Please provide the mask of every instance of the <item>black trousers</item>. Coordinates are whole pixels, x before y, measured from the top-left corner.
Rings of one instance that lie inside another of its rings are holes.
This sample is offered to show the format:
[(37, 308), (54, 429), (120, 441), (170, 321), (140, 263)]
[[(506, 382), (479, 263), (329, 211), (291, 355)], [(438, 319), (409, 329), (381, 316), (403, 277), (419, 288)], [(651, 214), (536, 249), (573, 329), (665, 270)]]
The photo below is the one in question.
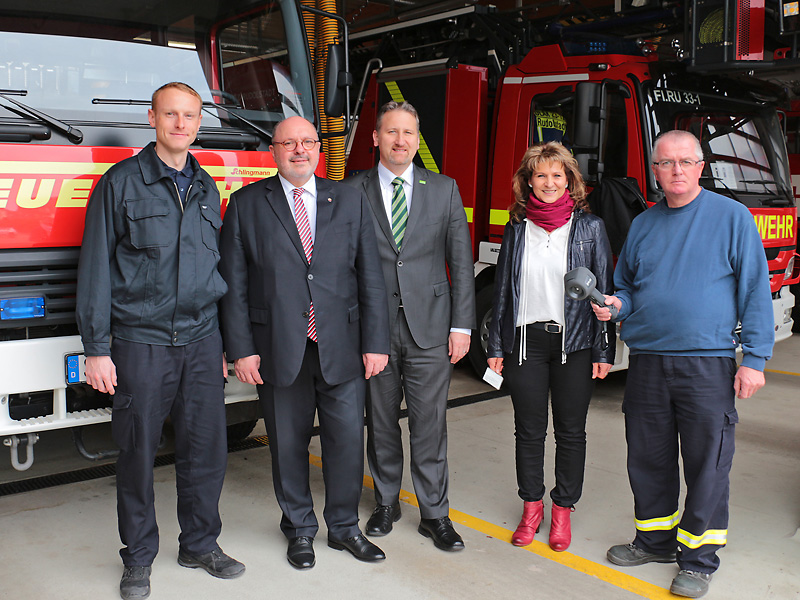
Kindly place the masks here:
[(282, 512), (281, 530), (288, 539), (303, 536), (315, 537), (318, 529), (309, 482), (309, 448), (316, 412), (319, 416), (323, 477), (325, 485), (325, 507), (323, 513), (328, 529), (329, 536), (340, 540), (359, 535), (358, 508), (363, 484), (364, 466), (364, 423), (365, 383), (363, 376), (334, 386), (326, 383), (321, 373), (317, 343), (308, 341), (299, 375), (289, 387), (276, 387), (267, 383), (257, 386), (268, 435), (272, 461), (272, 471), (275, 494)]
[[(683, 569), (711, 573), (719, 567), (717, 552), (727, 541), (729, 478), (733, 458), (735, 425), (738, 421), (733, 388), (736, 366), (734, 359), (722, 357), (669, 356), (638, 354), (631, 357), (623, 406), (628, 447), (628, 472), (635, 503), (636, 545), (651, 552), (666, 553), (678, 549), (678, 564)], [(683, 514), (679, 519), (680, 476), (678, 458), (679, 449), (682, 458), (687, 491)]]
[(227, 461), (226, 434), (222, 365), (222, 344), (220, 334), (216, 332), (211, 336), (184, 346), (159, 346), (113, 339), (112, 358), (117, 368), (118, 386), (113, 397), (112, 432), (121, 452), (117, 462), (117, 506), (120, 537), (124, 547), (119, 551), (124, 564), (131, 566), (150, 566), (158, 551), (159, 538), (154, 505), (153, 465), (164, 422), (170, 416), (175, 432), (177, 511), (181, 532), (179, 538), (180, 548), (191, 554), (203, 554), (216, 548), (221, 525), (218, 507)]
[(503, 375), (509, 387), (514, 408), (517, 477), (520, 497), (526, 501), (539, 501), (545, 494), (544, 475), (544, 445), (548, 423), (548, 400), (552, 403), (553, 425), (556, 445), (555, 472), (556, 483), (550, 495), (553, 502), (562, 507), (571, 507), (580, 499), (583, 485), (586, 449), (586, 417), (593, 388), (591, 350), (587, 349), (568, 354), (566, 363), (562, 364), (562, 336), (527, 326), (526, 360), (519, 366), (520, 327), (516, 331), (515, 348), (513, 354), (505, 354)]

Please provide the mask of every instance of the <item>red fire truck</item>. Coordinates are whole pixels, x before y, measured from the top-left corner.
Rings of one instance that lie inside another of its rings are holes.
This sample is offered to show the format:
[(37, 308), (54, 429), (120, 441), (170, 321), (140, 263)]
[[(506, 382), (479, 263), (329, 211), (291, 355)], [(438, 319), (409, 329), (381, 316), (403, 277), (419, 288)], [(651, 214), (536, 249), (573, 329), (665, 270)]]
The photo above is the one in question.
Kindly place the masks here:
[[(25, 470), (33, 461), (33, 447), (39, 432), (72, 427), (80, 450), (82, 426), (111, 420), (109, 399), (82, 383), (82, 346), (75, 322), (76, 269), (87, 201), (100, 176), (112, 165), (135, 154), (155, 137), (146, 117), (152, 91), (164, 83), (177, 80), (190, 84), (204, 99), (203, 125), (192, 153), (216, 181), (224, 208), (232, 192), (277, 171), (267, 149), (275, 123), (288, 116), (300, 115), (318, 123), (308, 42), (298, 1), (217, 0), (146, 3), (112, 0), (62, 1), (30, 0), (14, 4), (5, 3), (0, 11), (0, 189), (0, 436), (10, 448), (13, 467)], [(225, 386), (230, 438), (248, 434), (257, 419), (256, 388), (242, 384), (232, 375)]]
[[(532, 47), (519, 61), (502, 69), (460, 64), (456, 54), (425, 62), (388, 67), (372, 73), (363, 105), (347, 167), (348, 173), (371, 167), (377, 159), (370, 138), (377, 108), (385, 101), (407, 99), (421, 111), (422, 135), (419, 159), (425, 167), (446, 173), (458, 181), (474, 240), (478, 329), (474, 335), (469, 359), (480, 373), (486, 368), (485, 351), (491, 307), (496, 259), (512, 198), (510, 181), (526, 148), (538, 138), (537, 115), (545, 121), (556, 118), (566, 125), (566, 136), (588, 182), (597, 189), (617, 184), (627, 187), (630, 204), (620, 214), (602, 214), (618, 251), (630, 217), (663, 198), (650, 169), (652, 140), (662, 131), (683, 128), (700, 138), (706, 162), (700, 185), (745, 204), (752, 212), (763, 241), (770, 272), (776, 341), (791, 336), (793, 297), (788, 286), (800, 280), (800, 265), (795, 259), (797, 216), (782, 128), (775, 108), (780, 91), (760, 80), (691, 69), (677, 61), (660, 60), (648, 45), (617, 37), (584, 34), (562, 35), (559, 42)], [(485, 14), (475, 27), (461, 20), (468, 9), (460, 9), (439, 24), (439, 31), (457, 37), (471, 31), (484, 32), (489, 45), (507, 28), (499, 18), (493, 26)], [(376, 30), (386, 47), (412, 46), (407, 38), (387, 43), (393, 27), (406, 29), (413, 24), (400, 24)], [(627, 350), (619, 347), (615, 369), (627, 366)], [(351, 35), (351, 45), (362, 39), (374, 39), (374, 31)], [(419, 48), (431, 47), (431, 36), (419, 36)], [(472, 55), (498, 58), (485, 49)]]
[[(795, 203), (800, 199), (800, 101), (792, 101), (789, 110), (785, 113), (786, 129), (786, 141), (791, 177), (791, 182)], [(800, 300), (798, 296), (800, 292), (800, 282), (793, 278), (792, 292), (795, 298), (795, 306), (793, 311), (794, 331), (800, 331)], [(800, 248), (795, 256), (795, 263), (800, 263)], [(798, 218), (800, 218), (800, 206), (798, 206)]]

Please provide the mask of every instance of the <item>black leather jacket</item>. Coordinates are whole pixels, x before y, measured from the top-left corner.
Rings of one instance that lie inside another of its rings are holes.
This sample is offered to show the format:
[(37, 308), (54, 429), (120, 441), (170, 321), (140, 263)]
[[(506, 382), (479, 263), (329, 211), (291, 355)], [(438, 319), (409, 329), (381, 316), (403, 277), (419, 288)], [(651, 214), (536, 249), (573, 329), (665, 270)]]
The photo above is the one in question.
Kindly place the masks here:
[[(493, 312), (490, 324), (487, 354), (489, 358), (499, 358), (513, 351), (520, 292), (519, 288), (525, 241), (525, 223), (510, 222), (506, 225), (498, 260), (495, 281)], [(583, 265), (596, 275), (598, 291), (611, 295), (613, 287), (613, 266), (612, 255), (603, 220), (577, 208), (574, 213), (568, 241), (568, 271)], [(564, 352), (568, 354), (588, 348), (592, 348), (592, 362), (614, 363), (616, 334), (613, 325), (609, 325), (608, 346), (604, 350), (602, 340), (602, 323), (596, 319), (588, 300), (576, 301), (565, 296), (565, 309)]]
[(218, 330), (217, 301), (228, 289), (217, 269), (219, 258), (218, 244), (221, 224), (220, 197), (214, 181), (190, 154), (194, 175), (184, 204), (180, 202), (178, 191), (165, 165), (156, 155), (155, 144), (151, 143), (138, 154), (115, 165), (100, 179), (88, 203), (85, 228), (78, 269), (77, 322), (87, 356), (110, 355), (109, 336), (141, 343), (180, 346), (202, 339)]

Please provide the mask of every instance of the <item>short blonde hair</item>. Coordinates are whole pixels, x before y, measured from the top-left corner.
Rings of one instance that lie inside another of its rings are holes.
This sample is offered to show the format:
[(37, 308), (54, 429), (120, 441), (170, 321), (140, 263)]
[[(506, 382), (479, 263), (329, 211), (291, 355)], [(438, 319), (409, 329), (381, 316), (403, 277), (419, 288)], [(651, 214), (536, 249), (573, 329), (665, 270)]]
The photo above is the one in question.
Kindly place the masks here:
[(203, 101), (199, 93), (187, 84), (180, 82), (170, 82), (163, 85), (153, 92), (151, 100), (151, 108), (155, 110), (158, 96), (164, 91), (168, 89), (175, 89), (189, 94), (197, 98), (201, 105)]
[(510, 218), (517, 223), (524, 220), (530, 192), (529, 182), (534, 172), (542, 165), (549, 163), (558, 163), (562, 165), (567, 177), (567, 187), (576, 207), (586, 212), (590, 212), (589, 206), (586, 200), (586, 188), (576, 160), (567, 148), (560, 143), (551, 141), (544, 143), (535, 144), (527, 149), (522, 159), (521, 163), (512, 180), (512, 188), (515, 200), (509, 208)]

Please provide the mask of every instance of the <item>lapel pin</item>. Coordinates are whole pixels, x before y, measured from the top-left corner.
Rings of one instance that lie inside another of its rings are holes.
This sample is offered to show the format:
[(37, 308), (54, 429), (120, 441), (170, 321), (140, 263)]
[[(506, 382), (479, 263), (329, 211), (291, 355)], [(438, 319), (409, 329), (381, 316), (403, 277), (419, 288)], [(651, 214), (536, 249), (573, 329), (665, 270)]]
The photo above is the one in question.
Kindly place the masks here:
[(329, 203), (332, 202), (332, 198), (328, 197), (327, 200)]

